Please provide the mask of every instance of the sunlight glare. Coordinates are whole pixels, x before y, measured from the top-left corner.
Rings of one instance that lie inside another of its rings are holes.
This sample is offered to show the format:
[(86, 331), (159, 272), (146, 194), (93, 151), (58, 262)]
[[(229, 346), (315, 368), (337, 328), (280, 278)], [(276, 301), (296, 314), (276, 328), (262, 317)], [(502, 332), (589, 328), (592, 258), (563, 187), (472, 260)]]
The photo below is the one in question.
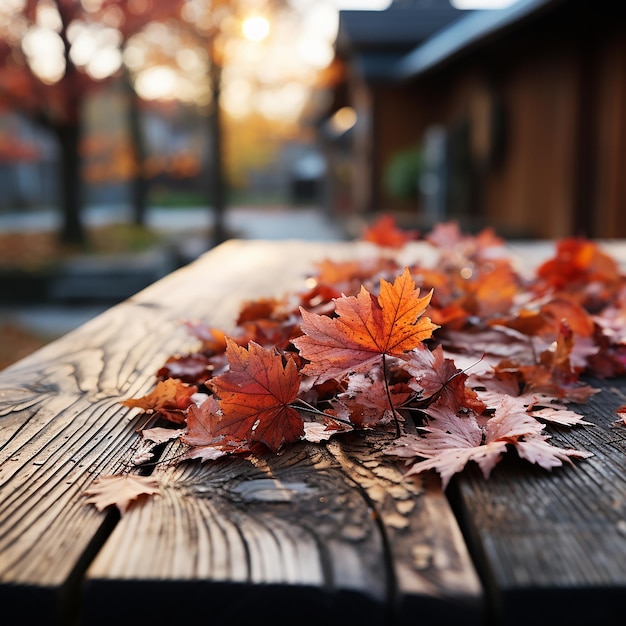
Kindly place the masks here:
[(268, 20), (261, 16), (252, 16), (245, 19), (242, 24), (242, 31), (245, 38), (251, 41), (258, 42), (263, 41), (268, 36), (270, 29), (270, 25)]
[(341, 135), (350, 129), (356, 124), (357, 118), (356, 110), (349, 106), (344, 106), (335, 112), (330, 121), (331, 128), (337, 135)]
[(121, 52), (116, 48), (112, 47), (108, 47), (97, 50), (96, 53), (90, 60), (86, 67), (87, 72), (94, 80), (101, 80), (113, 75), (121, 68), (123, 60)]
[(71, 43), (70, 57), (74, 64), (78, 66), (85, 66), (95, 54), (97, 49), (97, 44), (96, 39), (91, 31), (90, 27), (82, 23), (74, 23), (68, 31), (68, 37)]
[(73, 23), (69, 29), (68, 36), (71, 42), (70, 57), (74, 64), (79, 67), (85, 67), (88, 74), (96, 80), (104, 79), (118, 71), (122, 64), (122, 57), (119, 47), (121, 43), (121, 34), (115, 29), (103, 27), (96, 24)]
[(255, 102), (255, 108), (264, 116), (269, 119), (292, 121), (299, 115), (306, 100), (306, 89), (300, 82), (292, 81), (277, 89), (268, 90), (260, 94), (258, 98)]
[(54, 31), (58, 33), (61, 31), (63, 24), (57, 8), (53, 5), (49, 4), (41, 4), (37, 6), (36, 19), (36, 24), (41, 27)]
[(16, 13), (23, 10), (26, 4), (26, 0), (3, 0), (2, 6), (0, 8), (0, 13), (7, 14)]
[(181, 48), (176, 54), (175, 58), (178, 65), (183, 71), (193, 73), (202, 71), (208, 64), (208, 60), (206, 51), (200, 48)]
[(331, 42), (335, 40), (337, 34), (338, 22), (338, 13), (330, 4), (321, 3), (313, 6), (306, 11), (303, 21), (303, 25), (305, 30)]
[(90, 12), (95, 12), (101, 9), (102, 3), (103, 5), (103, 0), (80, 0), (81, 4), (85, 10), (85, 11)]
[(246, 117), (251, 111), (251, 98), (253, 93), (251, 85), (249, 81), (242, 78), (238, 78), (229, 82), (223, 91), (221, 103), (224, 108), (232, 117), (239, 118)]
[(298, 55), (301, 60), (316, 68), (322, 69), (328, 66), (334, 58), (334, 51), (332, 45), (326, 40), (309, 35), (303, 35), (298, 39), (297, 46)]
[(124, 62), (131, 70), (136, 71), (143, 67), (146, 61), (146, 56), (144, 48), (138, 45), (130, 44), (125, 49), (123, 55)]
[(34, 73), (44, 82), (50, 84), (58, 82), (64, 74), (65, 70), (64, 47), (62, 39), (55, 31), (38, 26), (33, 26), (27, 32), (22, 41), (22, 48), (28, 60), (29, 65)]
[(135, 82), (135, 88), (140, 97), (149, 100), (163, 99), (164, 100), (171, 99), (175, 96), (178, 83), (177, 76), (173, 69), (165, 66), (153, 66), (139, 73)]
[(383, 10), (388, 8), (391, 4), (393, 0), (335, 0), (334, 4), (336, 5), (339, 10)]

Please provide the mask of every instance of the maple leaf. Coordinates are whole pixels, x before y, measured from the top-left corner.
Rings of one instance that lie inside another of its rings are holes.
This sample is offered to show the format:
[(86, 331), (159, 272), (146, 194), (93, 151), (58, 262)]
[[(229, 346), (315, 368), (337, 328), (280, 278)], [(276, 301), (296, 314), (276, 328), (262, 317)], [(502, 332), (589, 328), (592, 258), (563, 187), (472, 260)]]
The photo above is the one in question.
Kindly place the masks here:
[(479, 272), (475, 281), (467, 283), (467, 289), (470, 297), (466, 306), (470, 312), (486, 317), (509, 310), (518, 289), (516, 277), (508, 261), (494, 260), (488, 263), (489, 272)]
[(445, 358), (443, 348), (439, 345), (432, 351), (426, 348), (413, 350), (408, 356), (407, 369), (413, 378), (408, 384), (412, 388), (424, 394), (424, 399), (435, 401), (445, 404), (455, 411), (463, 407), (470, 408), (480, 413), (486, 408), (475, 392), (465, 384), (469, 376), (458, 368), (452, 359)]
[(616, 410), (616, 415), (617, 415), (619, 419), (615, 420), (613, 424), (619, 424), (626, 425), (626, 405), (623, 405), (617, 409)]
[[(557, 243), (555, 256), (541, 264), (537, 269), (536, 273), (538, 280), (537, 289), (544, 289), (565, 290), (570, 292), (578, 290), (587, 298), (590, 294), (588, 287), (593, 285), (596, 292), (601, 286), (611, 294), (614, 288), (620, 281), (619, 267), (616, 261), (601, 250), (597, 243), (580, 238), (565, 238)], [(601, 292), (602, 299), (608, 298), (608, 293)], [(594, 300), (598, 300), (598, 292), (594, 293)]]
[(371, 242), (382, 247), (397, 248), (402, 248), (406, 243), (419, 237), (419, 231), (404, 231), (399, 229), (393, 216), (388, 214), (385, 214), (380, 217), (371, 225), (365, 228), (362, 236), (362, 240)]
[(231, 367), (228, 371), (210, 381), (210, 387), (219, 398), (220, 418), (213, 427), (214, 433), (228, 435), (244, 441), (263, 443), (274, 452), (284, 444), (296, 441), (304, 434), (303, 421), (297, 410), (289, 405), (297, 398), (301, 378), (294, 361), (289, 358), (284, 366), (282, 357), (274, 351), (267, 350), (251, 341), (247, 349), (239, 346), (233, 341), (227, 339), (226, 353)]
[(348, 379), (347, 389), (336, 396), (339, 404), (335, 405), (331, 399), (333, 405), (343, 417), (359, 428), (373, 428), (392, 423), (394, 419), (394, 410), (390, 408), (389, 397), (394, 407), (400, 407), (414, 395), (410, 389), (404, 384), (388, 385), (383, 376), (382, 367), (374, 367), (367, 372), (351, 374)]
[(562, 466), (564, 461), (570, 463), (572, 458), (587, 458), (594, 455), (588, 452), (571, 449), (567, 449), (559, 448), (548, 443), (549, 435), (538, 434), (516, 441), (515, 447), (519, 457), (543, 468), (549, 470), (553, 468)]
[[(388, 260), (381, 257), (377, 257), (372, 259), (355, 259), (344, 261), (336, 261), (328, 259), (324, 259), (316, 264), (317, 270), (316, 279), (319, 284), (323, 284), (328, 287), (340, 285), (343, 287), (357, 283), (357, 287), (353, 293), (357, 293), (361, 283), (376, 273), (383, 270)], [(341, 296), (338, 292), (336, 297)]]
[(428, 425), (420, 428), (426, 436), (406, 435), (396, 441), (386, 453), (411, 460), (418, 456), (425, 459), (412, 465), (406, 475), (410, 475), (433, 469), (438, 472), (442, 480), (442, 488), (446, 488), (452, 476), (463, 470), (469, 461), (474, 461), (480, 468), (485, 478), (489, 477), (493, 469), (507, 450), (508, 445), (515, 446), (521, 458), (547, 469), (561, 466), (564, 461), (571, 462), (571, 458), (584, 458), (592, 455), (586, 452), (555, 447), (547, 442), (548, 436), (542, 433), (543, 425), (533, 418), (512, 398), (504, 396), (496, 409), (494, 416), (482, 427), (472, 414), (460, 416), (445, 406), (433, 406), (426, 411), (433, 419)]
[(171, 378), (175, 378), (189, 384), (194, 384), (198, 385), (202, 384), (211, 377), (214, 367), (209, 357), (204, 353), (193, 353), (184, 355), (175, 355), (168, 358), (165, 363), (157, 372), (157, 378), (161, 380), (166, 380)]
[(113, 505), (117, 507), (122, 515), (128, 511), (132, 503), (142, 497), (160, 493), (159, 482), (154, 476), (117, 475), (98, 478), (84, 494), (90, 496), (86, 503), (94, 504), (99, 511)]
[(140, 430), (142, 439), (139, 443), (137, 448), (131, 460), (134, 465), (142, 465), (153, 458), (156, 447), (162, 444), (179, 438), (185, 429), (177, 429), (157, 427)]
[(158, 381), (155, 389), (148, 394), (140, 398), (134, 399), (128, 399), (121, 402), (123, 406), (142, 409), (147, 412), (157, 412), (165, 418), (175, 423), (185, 423), (184, 411), (193, 403), (192, 397), (198, 390), (195, 385), (189, 385), (177, 379), (169, 378), (163, 381)]
[(521, 392), (518, 377), (512, 372), (492, 372), (488, 375), (472, 376), (468, 379), (470, 386), (474, 387), (479, 398), (484, 404), (487, 409), (495, 409), (500, 403), (505, 395), (511, 397), (526, 412), (536, 418), (550, 423), (564, 426), (587, 425), (593, 424), (584, 420), (582, 416), (567, 408), (567, 406), (552, 396), (543, 393)]
[(427, 434), (423, 436), (410, 434), (401, 436), (385, 453), (406, 459), (410, 463), (420, 457), (425, 459), (412, 465), (406, 475), (416, 474), (433, 468), (439, 473), (444, 491), (454, 474), (462, 471), (470, 459), (478, 464), (486, 478), (506, 450), (507, 441), (482, 442), (484, 434), (473, 413), (460, 417), (450, 408), (442, 406), (440, 411), (433, 407), (429, 412), (430, 416), (435, 415), (436, 419), (427, 426), (420, 428)]
[(243, 303), (240, 309), (236, 324), (240, 326), (247, 322), (259, 320), (263, 319), (266, 320), (271, 318), (278, 307), (279, 301), (273, 298), (263, 298), (253, 301), (247, 301)]
[(346, 432), (352, 431), (352, 427), (347, 424), (338, 421), (329, 416), (323, 423), (317, 422), (306, 422), (304, 425), (305, 431), (304, 440), (314, 443), (319, 443), (330, 439), (333, 435)]
[(423, 340), (430, 338), (434, 330), (438, 328), (428, 317), (421, 318), (431, 299), (433, 291), (420, 298), (420, 289), (416, 287), (406, 266), (403, 273), (392, 284), (383, 279), (380, 280), (380, 295), (376, 298), (363, 285), (357, 296), (343, 296), (335, 301), (337, 317), (333, 318), (309, 312), (301, 308), (303, 335), (291, 341), (308, 361), (301, 373), (315, 377), (318, 383), (334, 378), (338, 378), (355, 371), (361, 371), (380, 361), (381, 355), (398, 356), (420, 345)]
[(249, 452), (250, 448), (245, 441), (223, 434), (216, 434), (216, 426), (220, 418), (220, 411), (218, 402), (215, 397), (211, 396), (198, 407), (194, 405), (189, 408), (187, 415), (187, 426), (180, 439), (192, 448), (183, 455), (183, 459), (199, 459), (203, 461), (214, 460), (230, 453)]
[(536, 364), (520, 366), (519, 371), (523, 376), (526, 383), (526, 391), (549, 394), (561, 399), (573, 402), (583, 402), (599, 390), (587, 385), (581, 385), (579, 381), (579, 371), (571, 365), (571, 357), (574, 346), (574, 336), (566, 320), (561, 320), (558, 335), (554, 344), (540, 354), (540, 362)]
[(212, 354), (218, 354), (224, 352), (226, 345), (226, 335), (224, 331), (207, 325), (201, 322), (196, 322), (186, 321), (185, 325), (188, 331), (194, 336), (202, 342), (202, 351)]

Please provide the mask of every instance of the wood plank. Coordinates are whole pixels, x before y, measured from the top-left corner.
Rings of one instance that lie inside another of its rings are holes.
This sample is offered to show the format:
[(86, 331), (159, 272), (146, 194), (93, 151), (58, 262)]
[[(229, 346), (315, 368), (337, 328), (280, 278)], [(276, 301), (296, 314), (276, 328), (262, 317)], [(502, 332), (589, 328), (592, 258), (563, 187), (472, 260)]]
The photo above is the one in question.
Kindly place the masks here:
[[(0, 373), (0, 598), (5, 618), (21, 623), (66, 623), (75, 604), (77, 588), (94, 553), (99, 555), (90, 570), (85, 614), (96, 621), (107, 611), (148, 611), (154, 604), (156, 620), (167, 614), (166, 607), (202, 609), (201, 616), (215, 609), (202, 601), (205, 592), (223, 608), (224, 619), (244, 606), (240, 595), (243, 584), (255, 610), (284, 604), (286, 586), (299, 609), (322, 597), (322, 605), (354, 610), (353, 596), (360, 601), (364, 618), (376, 621), (390, 610), (404, 615), (430, 603), (441, 611), (468, 610), (468, 620), (480, 618), (481, 590), (448, 504), (436, 489), (403, 485), (400, 474), (388, 461), (372, 463), (370, 445), (349, 450), (328, 446), (303, 446), (256, 466), (234, 460), (209, 467), (193, 464), (162, 469), (173, 487), (146, 507), (125, 516), (101, 549), (116, 516), (99, 514), (81, 496), (96, 477), (124, 471), (139, 444), (135, 429), (141, 419), (119, 405), (121, 399), (143, 395), (153, 386), (155, 373), (169, 355), (190, 349), (193, 344), (180, 321), (201, 317), (228, 331), (243, 300), (301, 290), (313, 260), (371, 255), (372, 247), (366, 245), (241, 242), (229, 242), (66, 336)], [(176, 594), (152, 595), (163, 587), (155, 582), (166, 581)], [(150, 592), (150, 604), (139, 601), (143, 593)]]
[[(326, 445), (298, 445), (253, 463), (236, 458), (202, 465), (196, 461), (158, 471), (166, 481), (164, 495), (125, 515), (87, 573), (84, 624), (109, 624), (117, 610), (116, 598), (127, 598), (131, 612), (125, 611), (127, 619), (148, 619), (151, 623), (166, 624), (174, 617), (199, 618), (209, 605), (216, 624), (231, 619), (257, 619), (279, 623), (291, 622), (298, 605), (306, 604), (306, 610), (298, 609), (299, 623), (341, 623), (348, 619), (368, 624), (409, 623), (417, 612), (431, 623), (445, 624), (461, 618), (477, 625), (481, 615), (481, 591), (447, 502), (437, 485), (403, 480), (403, 473), (382, 455), (380, 438), (356, 436), (349, 443), (333, 442)], [(195, 581), (195, 594), (180, 589), (179, 580)], [(151, 597), (167, 599), (152, 606)], [(179, 591), (186, 600), (181, 609)]]
[(570, 466), (547, 472), (516, 460), (508, 460), (497, 467), (487, 482), (475, 471), (462, 474), (455, 482), (458, 512), (478, 568), (492, 596), (494, 624), (546, 626), (564, 622), (571, 626), (623, 624), (623, 598), (626, 591), (626, 477), (624, 472), (626, 447), (626, 426), (614, 425), (616, 408), (626, 403), (626, 379), (621, 379), (591, 382), (604, 390), (589, 401), (584, 414), (596, 426), (571, 429), (551, 429), (554, 444), (590, 451), (595, 456)]

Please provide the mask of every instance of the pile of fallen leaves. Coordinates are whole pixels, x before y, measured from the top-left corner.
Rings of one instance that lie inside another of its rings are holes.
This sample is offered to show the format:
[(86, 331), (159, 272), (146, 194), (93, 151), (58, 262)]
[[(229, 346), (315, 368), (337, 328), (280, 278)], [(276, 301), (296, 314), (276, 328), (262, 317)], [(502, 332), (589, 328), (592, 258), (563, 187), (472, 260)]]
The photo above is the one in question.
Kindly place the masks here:
[[(158, 372), (155, 390), (142, 398), (130, 398), (122, 403), (145, 412), (149, 418), (140, 434), (148, 444), (135, 461), (140, 464), (150, 460), (150, 448), (177, 438), (187, 446), (182, 460), (210, 461), (229, 454), (249, 455), (273, 452), (299, 441), (318, 442), (353, 431), (385, 431), (392, 435), (386, 453), (405, 461), (408, 475), (434, 469), (441, 477), (443, 487), (472, 460), (487, 478), (504, 453), (514, 450), (520, 458), (548, 469), (588, 456), (586, 451), (560, 448), (552, 444), (545, 424), (573, 427), (589, 424), (571, 406), (584, 404), (598, 390), (583, 382), (581, 376), (610, 377), (624, 375), (626, 364), (626, 283), (616, 262), (591, 241), (568, 238), (557, 243), (554, 256), (540, 265), (530, 277), (517, 270), (503, 240), (488, 229), (476, 235), (463, 235), (455, 223), (438, 224), (423, 240), (435, 254), (435, 262), (400, 266), (388, 249), (399, 249), (419, 234), (400, 231), (388, 216), (367, 229), (363, 238), (377, 245), (380, 253), (365, 261), (336, 262), (327, 260), (318, 265), (313, 287), (307, 292), (243, 303), (233, 335), (199, 322), (186, 324), (200, 345), (194, 353), (171, 356)], [(154, 478), (104, 478), (87, 493), (99, 508), (116, 503), (123, 511), (131, 499), (159, 488)], [(127, 481), (122, 497), (119, 481)]]

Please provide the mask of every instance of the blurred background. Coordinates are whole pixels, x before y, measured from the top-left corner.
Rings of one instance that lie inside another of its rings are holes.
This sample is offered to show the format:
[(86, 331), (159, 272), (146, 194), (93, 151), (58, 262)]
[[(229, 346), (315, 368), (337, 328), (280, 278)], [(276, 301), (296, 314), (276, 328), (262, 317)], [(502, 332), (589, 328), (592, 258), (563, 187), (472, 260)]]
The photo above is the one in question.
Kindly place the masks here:
[(353, 238), (380, 213), (394, 213), (400, 226), (425, 231), (441, 220), (456, 220), (468, 232), (491, 226), (504, 237), (548, 239), (573, 235), (603, 238), (626, 237), (624, 158), (626, 154), (626, 6), (603, 0), (255, 0), (2, 0), (0, 7), (0, 368), (186, 263), (228, 238), (304, 238), (325, 240)]

